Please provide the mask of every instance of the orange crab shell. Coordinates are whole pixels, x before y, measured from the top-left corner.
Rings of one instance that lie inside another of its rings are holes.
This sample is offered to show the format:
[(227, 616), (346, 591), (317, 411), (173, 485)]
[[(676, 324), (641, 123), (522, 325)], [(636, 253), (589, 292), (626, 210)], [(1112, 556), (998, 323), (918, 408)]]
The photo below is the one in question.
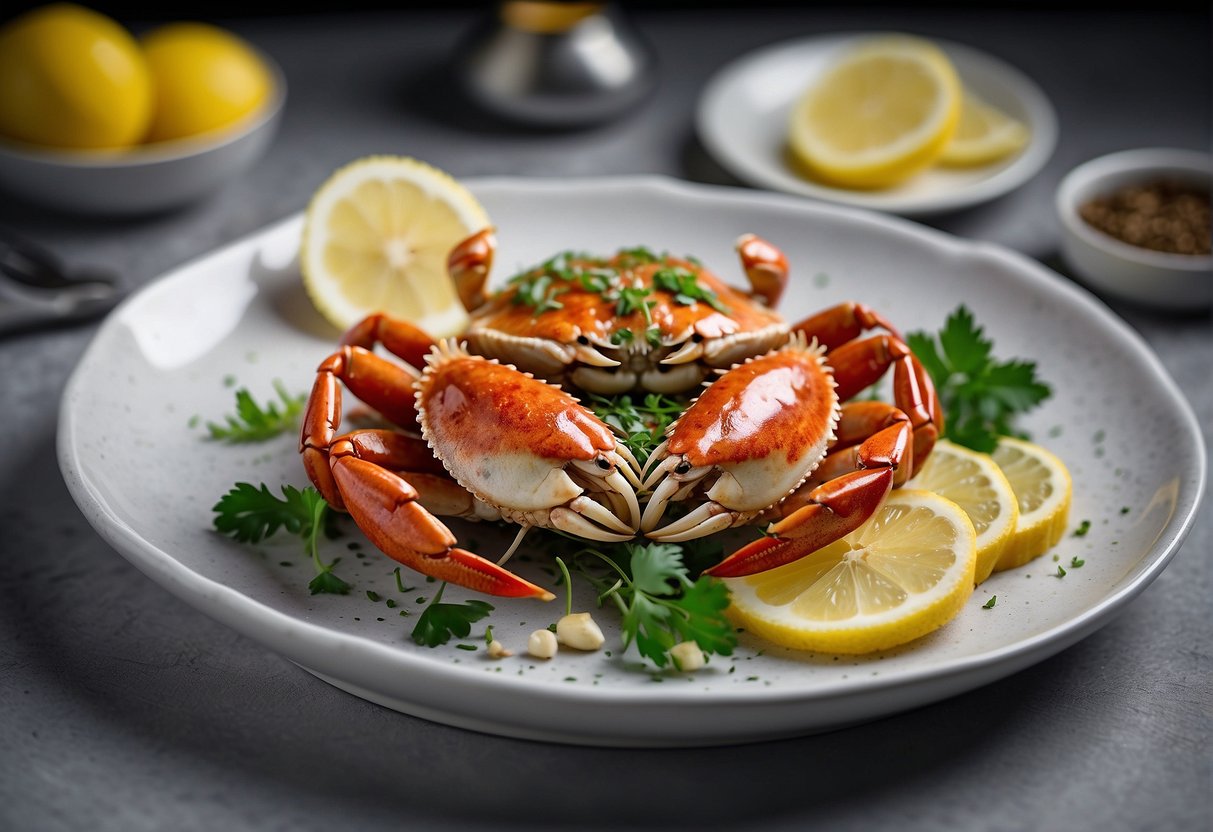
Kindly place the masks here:
[[(651, 326), (657, 326), (663, 344), (679, 343), (694, 337), (717, 338), (736, 333), (778, 327), (786, 332), (786, 325), (780, 316), (724, 282), (705, 268), (684, 259), (669, 257), (660, 262), (626, 265), (625, 253), (605, 261), (571, 260), (570, 266), (592, 268), (596, 266), (620, 270), (621, 285), (650, 290), (649, 299), (657, 302), (650, 307)], [(467, 337), (474, 344), (482, 332), (490, 331), (516, 337), (536, 338), (563, 344), (574, 344), (580, 336), (600, 345), (612, 345), (617, 333), (627, 329), (643, 340), (650, 324), (641, 310), (617, 316), (617, 302), (572, 280), (556, 279), (552, 285), (563, 290), (553, 298), (562, 305), (560, 309), (538, 314), (533, 307), (516, 302), (517, 288), (510, 287), (495, 296), (477, 312)], [(713, 293), (727, 312), (722, 312), (705, 302), (686, 304), (677, 302), (673, 293), (653, 286), (653, 275), (663, 268), (682, 268), (695, 274), (698, 284)]]

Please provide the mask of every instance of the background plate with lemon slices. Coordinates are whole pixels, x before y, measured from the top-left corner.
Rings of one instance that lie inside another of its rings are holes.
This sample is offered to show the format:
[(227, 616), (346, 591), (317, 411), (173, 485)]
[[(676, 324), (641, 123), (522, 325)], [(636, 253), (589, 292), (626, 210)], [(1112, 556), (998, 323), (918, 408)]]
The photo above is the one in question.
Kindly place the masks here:
[[(1057, 119), (1052, 106), (1040, 87), (1014, 67), (978, 49), (934, 38), (931, 42), (947, 56), (965, 89), (979, 101), (1027, 127), (1027, 145), (998, 161), (962, 167), (934, 166), (899, 184), (877, 189), (844, 188), (804, 174), (788, 150), (790, 115), (808, 88), (821, 78), (840, 57), (866, 41), (900, 37), (878, 33), (849, 33), (817, 36), (780, 43), (743, 55), (717, 72), (702, 92), (697, 109), (697, 132), (705, 148), (727, 171), (750, 185), (913, 217), (934, 215), (982, 204), (1020, 187), (1041, 170), (1052, 154), (1057, 138)], [(971, 150), (966, 154), (975, 162), (981, 158)]]
[[(214, 533), (210, 508), (236, 481), (305, 484), (294, 435), (250, 448), (207, 442), (202, 425), (231, 411), (234, 382), (265, 400), (277, 380), (292, 392), (309, 389), (318, 362), (333, 350), (340, 332), (309, 301), (300, 270), (301, 214), (169, 273), (128, 299), (103, 324), (67, 386), (59, 420), (59, 462), (72, 497), (101, 536), (151, 578), (186, 602), (346, 691), (406, 713), (488, 733), (572, 743), (630, 746), (681, 746), (736, 743), (825, 730), (902, 711), (990, 683), (1051, 656), (1105, 624), (1160, 574), (1190, 528), (1204, 488), (1206, 456), (1195, 416), (1141, 337), (1082, 290), (1008, 249), (969, 242), (891, 217), (777, 195), (692, 185), (655, 177), (563, 180), (488, 179), (464, 181), (498, 231), (496, 283), (562, 249), (604, 251), (639, 244), (695, 255), (728, 280), (743, 280), (731, 243), (750, 229), (785, 247), (794, 275), (780, 310), (791, 319), (851, 297), (875, 306), (906, 330), (937, 329), (956, 304), (966, 303), (1003, 355), (1033, 360), (1056, 393), (1021, 425), (1063, 460), (1073, 477), (1071, 520), (1056, 554), (992, 575), (965, 598), (957, 616), (940, 629), (903, 647), (858, 657), (781, 649), (747, 632), (733, 657), (716, 656), (699, 672), (655, 674), (618, 648), (618, 620), (606, 609), (596, 614), (612, 653), (560, 654), (548, 663), (517, 656), (497, 662), (478, 651), (421, 647), (408, 640), (409, 623), (364, 594), (394, 597), (393, 561), (349, 554), (346, 535), (324, 557), (342, 556), (342, 577), (356, 585), (351, 596), (309, 595), (297, 539), (270, 539), (253, 548)], [(494, 601), (493, 636), (522, 654), (526, 635), (563, 615), (563, 598), (552, 604)], [(503, 551), (513, 533), (452, 522), (458, 534), (485, 550)], [(540, 563), (512, 562), (534, 580), (551, 583)], [(575, 609), (594, 610), (589, 594), (577, 596)], [(447, 601), (471, 597), (448, 587)], [(945, 552), (938, 561), (945, 573), (953, 567)], [(1087, 519), (1086, 535), (1072, 534)]]

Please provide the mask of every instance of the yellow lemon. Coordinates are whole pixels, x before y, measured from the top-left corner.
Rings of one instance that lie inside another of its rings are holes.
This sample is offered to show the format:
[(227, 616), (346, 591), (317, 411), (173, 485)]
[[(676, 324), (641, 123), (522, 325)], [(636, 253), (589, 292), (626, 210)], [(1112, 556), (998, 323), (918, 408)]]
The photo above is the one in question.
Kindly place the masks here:
[(24, 142), (61, 148), (108, 149), (127, 147), (138, 142), (146, 131), (153, 103), (148, 68), (135, 40), (124, 28), (110, 18), (74, 4), (61, 3), (35, 9), (7, 23), (0, 33), (0, 133)]
[(1017, 497), (1020, 511), (1015, 533), (995, 566), (996, 572), (1021, 566), (1043, 554), (1059, 542), (1067, 526), (1072, 497), (1072, 480), (1066, 467), (1058, 457), (1038, 445), (1020, 439), (1002, 437), (992, 456), (1007, 477)]
[(962, 508), (973, 523), (977, 536), (977, 562), (974, 582), (979, 584), (988, 578), (1015, 533), (1019, 514), (1018, 502), (1014, 490), (1002, 471), (989, 455), (974, 451), (946, 440), (940, 440), (911, 483), (913, 487), (932, 491), (954, 502)]
[(957, 504), (930, 492), (904, 488), (894, 492), (866, 524), (840, 540), (801, 559), (757, 575), (724, 580), (731, 593), (730, 615), (741, 627), (784, 647), (836, 654), (857, 654), (892, 648), (932, 632), (954, 617), (973, 592), (977, 546), (973, 524)]
[(792, 114), (788, 134), (793, 160), (813, 178), (847, 188), (883, 188), (901, 183), (934, 162), (951, 139), (960, 116), (961, 86), (948, 56), (928, 41), (904, 35), (869, 39), (847, 49), (799, 99)]
[(164, 25), (146, 34), (141, 41), (153, 81), (155, 106), (146, 141), (154, 142), (187, 137), (230, 126), (258, 110), (272, 94), (274, 82), (273, 77), (255, 50), (243, 40), (227, 31), (205, 23), (181, 22)]
[(463, 331), (469, 319), (447, 271), (447, 258), (454, 246), (472, 234), (490, 226), (489, 217), (470, 191), (447, 173), (409, 157), (375, 156), (358, 160), (337, 170), (316, 192), (307, 208), (300, 260), (305, 286), (317, 309), (336, 327), (344, 330), (369, 313), (382, 311), (410, 321), (437, 338)]
[(1024, 124), (986, 102), (970, 91), (965, 90), (962, 99), (961, 111), (957, 129), (951, 140), (944, 148), (938, 160), (940, 164), (961, 167), (985, 165), (1007, 157), (1022, 150), (1030, 140), (1030, 132)]

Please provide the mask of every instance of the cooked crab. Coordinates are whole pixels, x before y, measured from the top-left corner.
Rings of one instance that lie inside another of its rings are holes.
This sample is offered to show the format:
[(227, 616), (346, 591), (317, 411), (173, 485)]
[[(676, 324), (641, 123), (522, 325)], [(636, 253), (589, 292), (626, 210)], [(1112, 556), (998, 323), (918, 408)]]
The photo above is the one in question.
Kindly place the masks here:
[[(552, 594), (493, 562), (458, 547), (455, 536), (435, 515), (508, 520), (522, 528), (547, 527), (592, 540), (624, 541), (641, 532), (656, 540), (685, 541), (736, 525), (775, 520), (767, 535), (726, 558), (708, 572), (722, 576), (750, 574), (799, 558), (857, 528), (927, 457), (941, 423), (930, 379), (890, 323), (862, 304), (844, 303), (790, 326), (772, 310), (788, 280), (787, 262), (774, 246), (750, 234), (737, 242), (750, 291), (730, 288), (695, 261), (631, 248), (606, 259), (566, 253), (516, 277), (491, 298), (484, 293), (495, 245), (488, 230), (459, 244), (450, 256), (451, 274), (473, 321), (462, 339), (438, 342), (408, 323), (377, 313), (356, 324), (318, 370), (302, 428), (301, 451), (308, 475), (330, 505), (348, 511), (373, 543), (391, 557), (427, 575), (495, 595), (550, 598)], [(634, 389), (681, 393), (712, 377), (642, 467), (610, 428), (561, 386), (610, 395)], [(400, 429), (340, 432), (342, 385)], [(894, 368), (893, 403), (847, 401)], [(660, 522), (673, 503), (687, 503), (690, 511), (662, 527)], [(372, 351), (378, 344), (405, 363), (396, 363)], [(870, 328), (886, 331), (860, 339)]]

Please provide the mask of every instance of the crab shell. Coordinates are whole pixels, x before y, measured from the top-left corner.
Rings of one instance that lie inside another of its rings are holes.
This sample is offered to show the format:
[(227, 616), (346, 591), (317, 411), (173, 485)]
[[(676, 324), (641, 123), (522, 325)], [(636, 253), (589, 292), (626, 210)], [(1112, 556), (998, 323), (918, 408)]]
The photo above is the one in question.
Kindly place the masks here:
[[(569, 267), (585, 269), (603, 268), (619, 271), (619, 286), (646, 291), (650, 306), (620, 314), (620, 302), (610, 293), (591, 290), (575, 279), (555, 278), (552, 283), (559, 308), (539, 312), (518, 300), (518, 286), (512, 283), (473, 313), (473, 320), (464, 337), (472, 352), (512, 363), (552, 382), (567, 383), (589, 392), (611, 395), (638, 389), (661, 393), (683, 393), (701, 383), (713, 369), (724, 368), (786, 342), (790, 326), (757, 298), (732, 287), (696, 262), (666, 255), (655, 262), (635, 262), (626, 251), (606, 260), (569, 259)], [(676, 293), (654, 286), (654, 274), (672, 268), (693, 273), (697, 285), (714, 296), (716, 303), (681, 301)]]

